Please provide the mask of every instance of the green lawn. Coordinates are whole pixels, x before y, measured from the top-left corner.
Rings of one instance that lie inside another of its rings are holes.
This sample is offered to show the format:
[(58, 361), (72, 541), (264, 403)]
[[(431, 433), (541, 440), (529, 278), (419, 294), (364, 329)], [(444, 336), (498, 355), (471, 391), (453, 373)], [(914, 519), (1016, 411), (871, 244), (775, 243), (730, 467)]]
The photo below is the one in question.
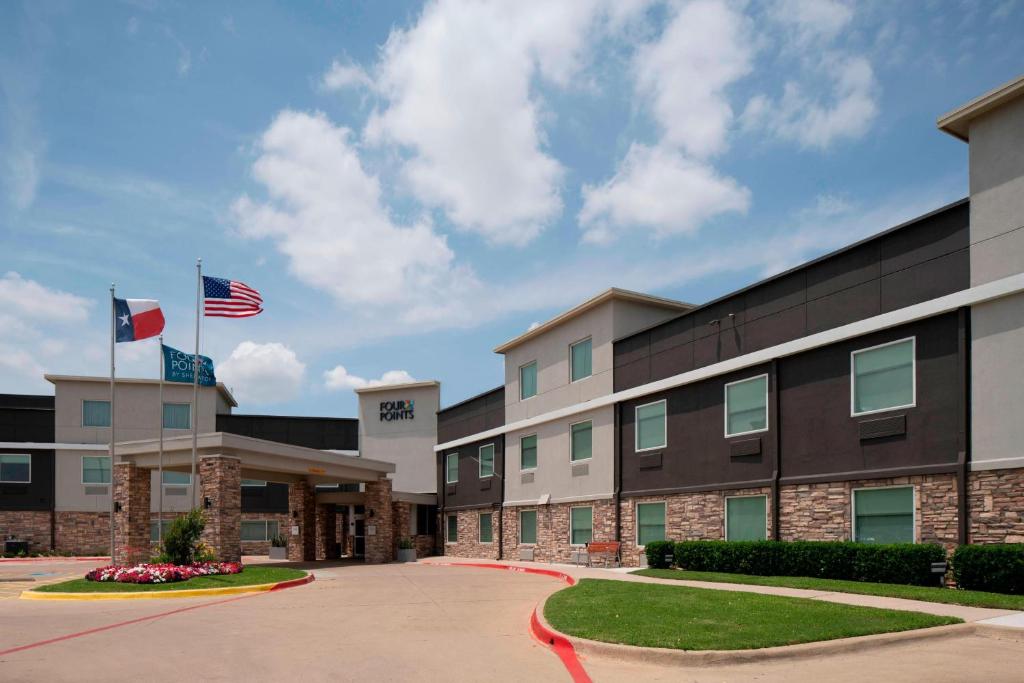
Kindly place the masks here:
[(608, 580), (583, 579), (575, 586), (554, 594), (547, 601), (543, 615), (554, 628), (569, 635), (613, 643), (690, 650), (727, 650), (761, 648), (960, 623), (958, 618), (933, 616), (920, 613), (851, 606), (806, 599), (676, 586)]
[(32, 590), (43, 592), (57, 592), (76, 593), (99, 592), (105, 593), (120, 592), (143, 592), (217, 588), (275, 583), (300, 578), (306, 575), (305, 571), (290, 568), (255, 566), (248, 566), (239, 574), (197, 577), (186, 581), (162, 584), (133, 584), (89, 581), (83, 578), (38, 587)]
[(841, 592), (901, 598), (941, 603), (979, 607), (1024, 610), (1024, 595), (1014, 595), (944, 588), (915, 586), (800, 577), (759, 576), (727, 573), (686, 571), (674, 569), (643, 569), (631, 573), (652, 577), (683, 580), (746, 584)]

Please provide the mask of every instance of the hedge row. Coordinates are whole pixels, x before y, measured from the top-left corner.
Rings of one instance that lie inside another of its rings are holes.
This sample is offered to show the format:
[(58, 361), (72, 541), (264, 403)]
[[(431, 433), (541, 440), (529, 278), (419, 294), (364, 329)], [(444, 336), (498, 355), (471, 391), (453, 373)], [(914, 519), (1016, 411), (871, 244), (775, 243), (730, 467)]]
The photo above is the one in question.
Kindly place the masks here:
[(1010, 594), (1024, 594), (1024, 544), (995, 544), (991, 545), (964, 545), (957, 548), (952, 557), (952, 567), (954, 579), (960, 588)]

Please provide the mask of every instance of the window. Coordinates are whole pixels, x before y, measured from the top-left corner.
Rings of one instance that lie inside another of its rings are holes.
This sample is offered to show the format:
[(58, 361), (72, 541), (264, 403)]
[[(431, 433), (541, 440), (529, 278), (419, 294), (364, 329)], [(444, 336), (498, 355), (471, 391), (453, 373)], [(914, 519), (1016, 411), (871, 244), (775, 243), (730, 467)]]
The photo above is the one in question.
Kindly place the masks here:
[(535, 361), (520, 367), (519, 371), (520, 377), (520, 399), (525, 400), (537, 394), (537, 365)]
[(854, 529), (854, 541), (866, 543), (915, 543), (914, 525), (914, 496), (913, 487), (907, 487), (859, 489), (853, 491)]
[(0, 454), (0, 482), (5, 483), (31, 483), (31, 455), (27, 454)]
[[(158, 535), (158, 524), (156, 520), (152, 520), (150, 525), (151, 537), (151, 542), (157, 542), (161, 539)], [(163, 537), (166, 537), (173, 520), (165, 519), (161, 520)]]
[(191, 405), (187, 403), (163, 403), (163, 427), (166, 429), (191, 429)]
[(768, 410), (768, 378), (766, 374), (756, 377), (726, 384), (725, 389), (725, 436), (728, 437), (763, 431), (767, 430)]
[(591, 376), (592, 372), (592, 340), (589, 338), (573, 344), (570, 348), (570, 357), (571, 375), (570, 380), (574, 382)]
[(767, 525), (766, 518), (767, 496), (745, 496), (743, 497), (728, 497), (725, 502), (726, 506), (725, 532), (727, 541), (748, 541), (767, 540)]
[(570, 509), (570, 541), (572, 545), (584, 545), (592, 540), (593, 512), (593, 507), (574, 507)]
[(656, 503), (638, 503), (636, 507), (637, 531), (637, 546), (645, 546), (648, 542), (665, 540), (666, 532), (666, 504), (662, 502)]
[(493, 476), (494, 472), (494, 453), (495, 449), (493, 443), (480, 447), (479, 452), (479, 477), (481, 478)]
[(635, 451), (642, 451), (666, 447), (666, 401), (662, 400), (657, 402), (639, 406), (635, 410), (636, 433), (635, 444)]
[(109, 427), (111, 422), (110, 401), (86, 400), (83, 403), (82, 427)]
[(267, 482), (263, 480), (247, 479), (241, 479), (241, 487), (265, 487), (267, 484)]
[(481, 513), (479, 516), (479, 543), (491, 543), (493, 539), (493, 530), (492, 526), (493, 520), (492, 513)]
[(519, 544), (536, 544), (537, 540), (537, 510), (521, 510), (519, 513)]
[(588, 459), (592, 457), (592, 421), (586, 421), (571, 425), (571, 461), (574, 462)]
[(450, 484), (458, 482), (458, 470), (459, 468), (458, 453), (450, 453), (446, 455), (446, 483)]
[(529, 435), (531, 436), (522, 437), (520, 441), (520, 470), (536, 469), (537, 465), (537, 435)]
[(279, 531), (278, 521), (269, 520), (241, 520), (240, 537), (240, 541), (269, 541), (278, 535)]
[(458, 520), (457, 515), (452, 514), (447, 516), (447, 543), (457, 543), (458, 539)]
[(186, 486), (191, 483), (191, 473), (186, 472), (163, 471), (163, 484), (168, 485), (175, 485)]
[(852, 375), (851, 386), (852, 416), (905, 407), (912, 407), (915, 403), (915, 338), (910, 338), (879, 346), (852, 352), (851, 357)]
[(417, 504), (416, 507), (416, 516), (415, 520), (416, 526), (416, 533), (422, 535), (429, 535), (433, 536), (436, 532), (437, 526), (437, 506)]
[(82, 480), (83, 484), (109, 484), (111, 481), (110, 456), (83, 456), (82, 461)]

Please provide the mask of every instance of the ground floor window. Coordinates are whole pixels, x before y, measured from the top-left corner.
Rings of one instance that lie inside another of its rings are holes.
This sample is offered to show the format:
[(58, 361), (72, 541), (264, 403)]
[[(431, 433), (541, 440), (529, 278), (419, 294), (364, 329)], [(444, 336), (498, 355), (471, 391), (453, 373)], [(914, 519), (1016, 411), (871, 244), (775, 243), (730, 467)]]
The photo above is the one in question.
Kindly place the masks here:
[[(157, 520), (153, 520), (150, 525), (151, 537), (151, 542), (157, 542), (161, 539), (158, 533), (158, 524)], [(163, 537), (166, 537), (173, 520), (169, 519), (161, 520)]]
[(411, 515), (411, 526), (414, 527), (410, 530), (412, 535), (435, 535), (437, 527), (437, 506), (429, 505), (415, 504), (415, 515)]
[(574, 507), (570, 509), (570, 540), (572, 545), (584, 545), (592, 541), (593, 521), (593, 507)]
[(666, 534), (666, 505), (663, 501), (655, 503), (638, 503), (636, 507), (637, 529), (637, 546), (645, 546), (648, 542), (665, 540)]
[(458, 539), (458, 520), (457, 515), (452, 514), (447, 516), (447, 543), (457, 543)]
[(521, 510), (519, 513), (519, 544), (536, 544), (537, 540), (537, 510)]
[(767, 525), (766, 518), (767, 496), (758, 496), (726, 497), (726, 541), (746, 541), (767, 540)]
[(279, 532), (278, 522), (271, 520), (243, 520), (241, 523), (241, 541), (268, 541), (276, 537)]
[(493, 518), (492, 513), (481, 513), (479, 516), (479, 543), (491, 543), (493, 539)]
[(854, 540), (858, 542), (871, 543), (914, 543), (914, 496), (913, 487), (907, 487), (859, 489), (853, 491), (854, 529)]

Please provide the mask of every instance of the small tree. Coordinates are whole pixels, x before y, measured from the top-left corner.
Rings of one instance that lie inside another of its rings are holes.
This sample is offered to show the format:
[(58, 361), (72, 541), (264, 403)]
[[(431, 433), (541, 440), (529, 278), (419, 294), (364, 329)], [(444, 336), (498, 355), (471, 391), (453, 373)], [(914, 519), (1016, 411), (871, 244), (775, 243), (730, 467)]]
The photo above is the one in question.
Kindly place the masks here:
[(162, 559), (172, 564), (179, 565), (188, 565), (197, 561), (201, 543), (200, 538), (205, 526), (205, 519), (201, 510), (194, 509), (186, 514), (175, 518), (164, 537)]

